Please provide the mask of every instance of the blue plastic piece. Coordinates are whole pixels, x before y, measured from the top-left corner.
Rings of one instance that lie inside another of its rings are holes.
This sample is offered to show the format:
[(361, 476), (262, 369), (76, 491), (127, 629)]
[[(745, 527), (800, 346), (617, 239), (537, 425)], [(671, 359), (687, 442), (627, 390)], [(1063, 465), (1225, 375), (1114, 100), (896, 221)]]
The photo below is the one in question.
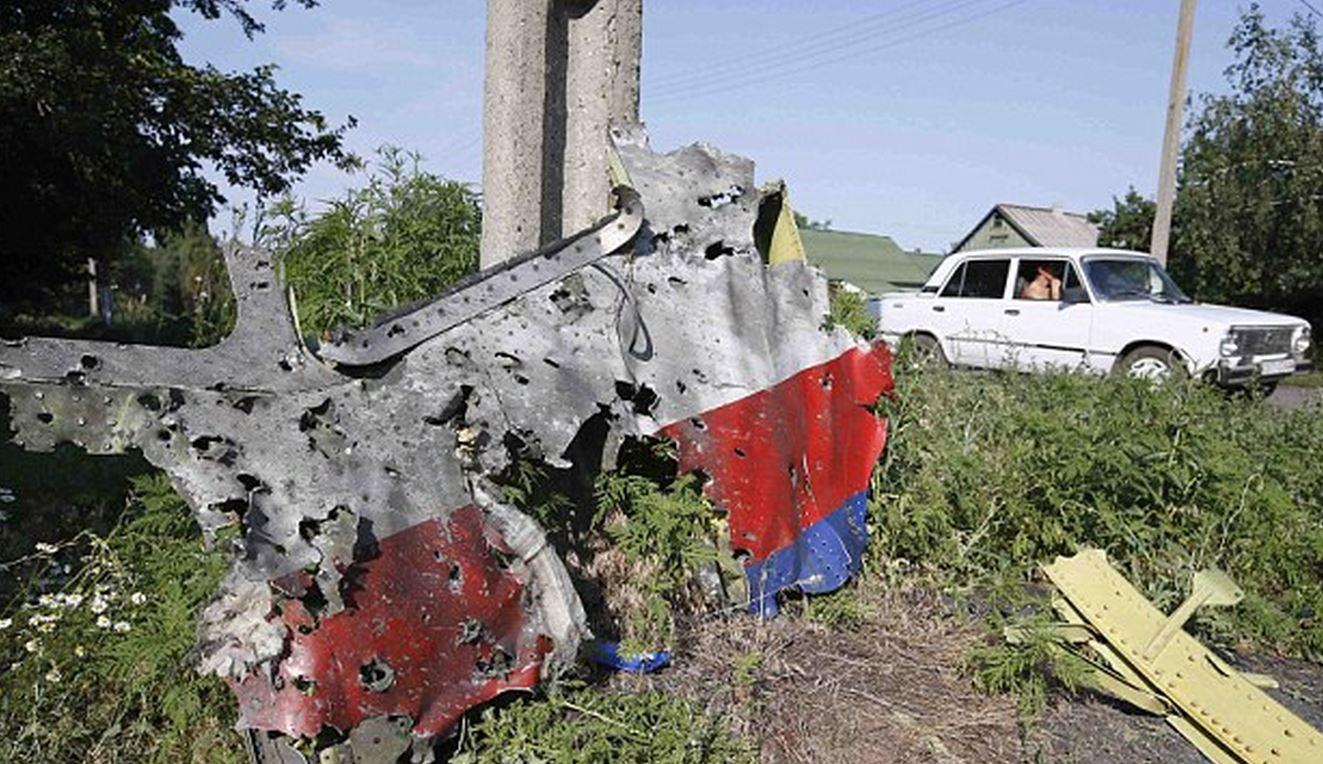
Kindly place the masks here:
[(750, 612), (763, 617), (774, 617), (779, 611), (775, 596), (782, 590), (793, 588), (809, 593), (823, 593), (832, 591), (843, 585), (859, 571), (868, 539), (866, 525), (867, 489), (852, 496), (843, 506), (807, 528), (793, 544), (777, 551), (746, 569), (750, 594)]
[(592, 641), (587, 646), (587, 656), (594, 662), (612, 669), (629, 673), (653, 673), (671, 664), (671, 652), (663, 651), (625, 655), (621, 656), (619, 642)]

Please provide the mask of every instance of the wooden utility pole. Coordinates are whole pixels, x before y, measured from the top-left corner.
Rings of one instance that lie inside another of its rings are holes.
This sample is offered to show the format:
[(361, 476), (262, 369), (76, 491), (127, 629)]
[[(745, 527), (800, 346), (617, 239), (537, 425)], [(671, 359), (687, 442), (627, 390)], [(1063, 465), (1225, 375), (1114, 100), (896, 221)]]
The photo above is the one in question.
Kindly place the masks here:
[(484, 127), (482, 267), (487, 267), (589, 226), (610, 211), (608, 168), (611, 125), (636, 123), (639, 115), (639, 79), (642, 39), (642, 0), (488, 0)]
[(1171, 77), (1157, 193), (1156, 213), (1151, 239), (1151, 252), (1164, 266), (1167, 261), (1177, 182), (1176, 172), (1180, 143), (1184, 104), (1186, 99), (1189, 54), (1196, 0), (1181, 0), (1175, 51)]

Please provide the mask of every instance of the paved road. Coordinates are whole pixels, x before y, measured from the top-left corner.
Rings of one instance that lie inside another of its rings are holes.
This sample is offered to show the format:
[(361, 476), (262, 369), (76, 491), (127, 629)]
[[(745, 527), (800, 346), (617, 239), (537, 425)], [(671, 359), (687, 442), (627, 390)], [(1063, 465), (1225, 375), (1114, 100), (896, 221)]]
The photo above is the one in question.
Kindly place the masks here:
[(1311, 405), (1316, 408), (1323, 409), (1323, 388), (1307, 388), (1282, 385), (1267, 400), (1271, 404), (1290, 410), (1301, 409)]

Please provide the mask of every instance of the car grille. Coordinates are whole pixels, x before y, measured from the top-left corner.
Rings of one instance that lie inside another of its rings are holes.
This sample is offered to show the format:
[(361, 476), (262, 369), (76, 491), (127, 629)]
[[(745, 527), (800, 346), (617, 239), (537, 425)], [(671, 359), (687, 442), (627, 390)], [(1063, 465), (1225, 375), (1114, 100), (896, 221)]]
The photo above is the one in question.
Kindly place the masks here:
[(1234, 331), (1241, 354), (1254, 356), (1280, 354), (1287, 354), (1291, 352), (1294, 327), (1273, 327), (1269, 328), (1241, 328)]

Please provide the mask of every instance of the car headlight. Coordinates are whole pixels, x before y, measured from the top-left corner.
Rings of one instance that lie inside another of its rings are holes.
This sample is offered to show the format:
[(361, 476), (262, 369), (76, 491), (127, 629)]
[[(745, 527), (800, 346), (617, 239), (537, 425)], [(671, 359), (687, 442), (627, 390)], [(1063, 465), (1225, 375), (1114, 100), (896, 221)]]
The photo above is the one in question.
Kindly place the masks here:
[(1293, 352), (1298, 355), (1303, 355), (1308, 352), (1312, 344), (1312, 329), (1308, 326), (1304, 326), (1296, 336), (1293, 343)]
[(1223, 338), (1220, 343), (1219, 350), (1221, 356), (1226, 357), (1237, 355), (1239, 350), (1239, 339), (1233, 331)]

